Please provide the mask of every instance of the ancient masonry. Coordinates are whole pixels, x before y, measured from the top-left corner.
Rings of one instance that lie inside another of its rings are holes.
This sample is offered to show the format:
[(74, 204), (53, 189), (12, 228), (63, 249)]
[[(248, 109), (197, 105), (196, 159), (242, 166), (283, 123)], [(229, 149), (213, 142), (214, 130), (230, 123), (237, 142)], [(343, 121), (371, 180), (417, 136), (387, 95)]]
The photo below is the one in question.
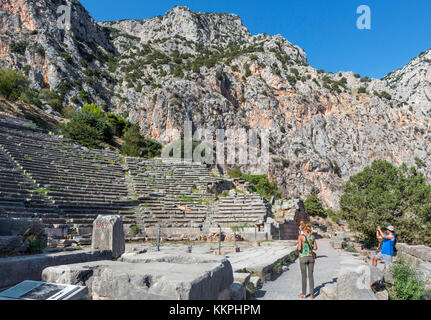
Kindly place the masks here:
[[(233, 181), (213, 176), (206, 165), (179, 160), (148, 160), (121, 156), (109, 150), (89, 150), (68, 139), (51, 135), (37, 128), (32, 122), (1, 116), (0, 121), (0, 217), (33, 218), (41, 219), (45, 225), (51, 243), (57, 240), (77, 238), (89, 239), (92, 232), (92, 224), (98, 215), (122, 215), (126, 238), (141, 237), (154, 238), (160, 227), (164, 237), (178, 237), (194, 239), (216, 227), (229, 228), (234, 226), (263, 227), (272, 213), (270, 204), (258, 194), (250, 192), (244, 189), (233, 192), (235, 185)], [(304, 215), (301, 209), (301, 213), (286, 223), (293, 232), (282, 232), (292, 238), (296, 236), (298, 217)], [(231, 190), (229, 196), (220, 198), (220, 193), (226, 190)], [(270, 228), (270, 233), (277, 233), (275, 228)]]

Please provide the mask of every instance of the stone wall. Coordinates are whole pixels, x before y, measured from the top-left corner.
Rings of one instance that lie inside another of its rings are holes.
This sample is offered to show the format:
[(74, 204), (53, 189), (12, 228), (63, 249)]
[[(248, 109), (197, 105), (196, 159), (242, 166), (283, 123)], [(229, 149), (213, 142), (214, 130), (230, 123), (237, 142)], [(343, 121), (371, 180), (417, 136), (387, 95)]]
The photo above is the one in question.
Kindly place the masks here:
[(431, 288), (431, 248), (423, 245), (408, 245), (404, 243), (397, 243), (397, 249), (398, 253), (396, 257), (396, 261), (404, 260), (405, 261), (412, 264), (421, 280), (427, 283), (427, 287)]

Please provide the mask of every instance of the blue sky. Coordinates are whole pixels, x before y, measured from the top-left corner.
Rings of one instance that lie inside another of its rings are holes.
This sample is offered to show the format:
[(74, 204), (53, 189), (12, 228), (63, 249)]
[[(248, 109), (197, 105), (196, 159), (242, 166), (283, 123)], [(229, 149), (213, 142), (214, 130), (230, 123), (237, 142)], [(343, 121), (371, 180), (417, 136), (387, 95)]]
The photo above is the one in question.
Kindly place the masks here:
[[(252, 34), (266, 33), (271, 35), (280, 34), (296, 45), (304, 49), (308, 57), (309, 64), (316, 68), (334, 72), (341, 71), (352, 71), (368, 77), (381, 78), (391, 71), (400, 68), (423, 51), (431, 49), (431, 18), (431, 1), (427, 0), (308, 0), (258, 0), (157, 0), (153, 1), (141, 0), (80, 0), (96, 21), (128, 19), (141, 19), (162, 15), (176, 5), (188, 6), (192, 11), (234, 13), (240, 16), (244, 24)], [(356, 26), (356, 21), (360, 15), (355, 12), (360, 5), (368, 5), (371, 9), (371, 30), (359, 30)]]

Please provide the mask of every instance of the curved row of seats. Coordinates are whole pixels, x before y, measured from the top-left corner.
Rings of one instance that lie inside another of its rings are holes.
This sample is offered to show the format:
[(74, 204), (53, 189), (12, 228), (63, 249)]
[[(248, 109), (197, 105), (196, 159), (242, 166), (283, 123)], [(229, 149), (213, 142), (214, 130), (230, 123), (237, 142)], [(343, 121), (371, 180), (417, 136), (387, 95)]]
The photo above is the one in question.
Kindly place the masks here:
[(269, 213), (264, 200), (257, 193), (217, 199), (209, 190), (223, 179), (213, 177), (206, 165), (175, 159), (157, 159), (151, 160), (129, 157), (123, 159), (111, 150), (89, 150), (68, 139), (51, 135), (39, 129), (32, 123), (0, 115), (0, 215), (19, 217), (42, 217), (44, 222), (52, 228), (70, 226), (71, 230), (84, 229), (89, 230), (98, 214), (106, 215), (110, 214), (121, 215), (126, 226), (136, 224), (144, 227), (201, 227), (209, 221), (217, 225), (230, 226), (241, 224), (261, 224)]

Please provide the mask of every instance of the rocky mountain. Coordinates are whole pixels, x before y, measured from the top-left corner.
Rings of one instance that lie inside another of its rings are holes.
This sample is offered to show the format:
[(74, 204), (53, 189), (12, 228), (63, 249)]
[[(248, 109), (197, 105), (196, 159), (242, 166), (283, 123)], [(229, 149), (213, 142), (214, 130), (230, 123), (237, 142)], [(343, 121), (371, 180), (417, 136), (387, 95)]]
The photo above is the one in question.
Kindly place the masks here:
[[(165, 133), (167, 129), (176, 128), (182, 131), (184, 120), (192, 120), (194, 128), (265, 128), (271, 130), (271, 163), (269, 176), (279, 184), (286, 196), (298, 198), (316, 192), (327, 205), (337, 208), (343, 185), (348, 178), (376, 159), (383, 159), (399, 164), (416, 165), (431, 181), (430, 139), (431, 94), (430, 89), (431, 51), (423, 53), (402, 69), (393, 72), (383, 79), (372, 79), (348, 72), (328, 73), (308, 65), (305, 52), (279, 35), (251, 34), (235, 14), (194, 13), (185, 7), (175, 7), (164, 15), (144, 20), (127, 20), (96, 23), (77, 1), (0, 0), (0, 66), (13, 68), (27, 74), (36, 89), (48, 88), (60, 93), (65, 103), (79, 107), (87, 101), (93, 101), (127, 117), (130, 121), (138, 123), (145, 134), (164, 143), (170, 142)], [(69, 31), (58, 28), (56, 9), (61, 4), (71, 6), (72, 27)], [(243, 166), (243, 171), (259, 169)]]

